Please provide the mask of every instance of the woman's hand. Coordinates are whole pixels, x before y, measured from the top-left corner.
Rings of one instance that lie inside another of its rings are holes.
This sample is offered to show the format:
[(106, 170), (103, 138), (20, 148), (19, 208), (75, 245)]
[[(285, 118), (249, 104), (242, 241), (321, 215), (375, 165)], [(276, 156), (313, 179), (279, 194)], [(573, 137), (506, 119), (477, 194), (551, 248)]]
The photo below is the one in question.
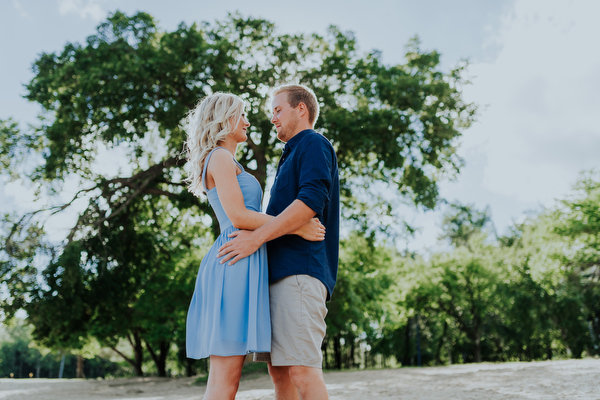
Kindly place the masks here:
[(325, 227), (321, 223), (318, 218), (312, 218), (311, 220), (298, 229), (291, 233), (301, 237), (306, 240), (311, 241), (323, 241), (325, 237)]

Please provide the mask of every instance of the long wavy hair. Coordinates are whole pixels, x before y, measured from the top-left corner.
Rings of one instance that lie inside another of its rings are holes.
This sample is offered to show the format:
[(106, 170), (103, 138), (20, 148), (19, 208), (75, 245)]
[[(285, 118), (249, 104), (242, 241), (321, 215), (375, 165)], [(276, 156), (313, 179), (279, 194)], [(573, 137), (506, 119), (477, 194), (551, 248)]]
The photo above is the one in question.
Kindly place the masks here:
[(184, 145), (184, 151), (187, 162), (188, 177), (184, 180), (188, 185), (188, 190), (198, 197), (205, 191), (202, 181), (202, 174), (207, 155), (236, 128), (243, 115), (244, 107), (244, 101), (239, 97), (230, 93), (222, 93), (218, 92), (208, 96), (201, 100), (197, 106), (189, 112), (185, 120), (184, 127), (187, 134), (187, 139)]

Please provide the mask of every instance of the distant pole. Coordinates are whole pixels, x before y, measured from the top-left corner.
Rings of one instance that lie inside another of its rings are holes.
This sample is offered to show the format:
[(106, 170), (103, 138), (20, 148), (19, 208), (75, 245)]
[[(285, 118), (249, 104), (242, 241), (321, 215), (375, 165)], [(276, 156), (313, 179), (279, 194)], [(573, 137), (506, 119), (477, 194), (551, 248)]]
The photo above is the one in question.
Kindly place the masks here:
[(65, 359), (65, 355), (63, 354), (61, 358), (61, 360), (59, 372), (58, 378), (61, 379), (63, 378), (64, 367)]
[(421, 356), (420, 336), (420, 329), (418, 316), (417, 314), (416, 322), (416, 326), (417, 330), (416, 334), (417, 346), (417, 362), (419, 367), (423, 366), (422, 365)]

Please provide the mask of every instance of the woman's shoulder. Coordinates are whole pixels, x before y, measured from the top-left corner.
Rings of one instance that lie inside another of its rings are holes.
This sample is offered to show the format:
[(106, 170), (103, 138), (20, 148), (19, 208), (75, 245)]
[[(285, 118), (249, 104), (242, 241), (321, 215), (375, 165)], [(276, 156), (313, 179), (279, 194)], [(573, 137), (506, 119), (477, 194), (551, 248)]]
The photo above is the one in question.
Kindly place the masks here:
[(217, 147), (211, 151), (210, 155), (209, 164), (209, 169), (213, 165), (223, 166), (231, 164), (235, 165), (235, 160), (234, 162), (233, 157), (230, 152), (226, 149), (222, 147)]

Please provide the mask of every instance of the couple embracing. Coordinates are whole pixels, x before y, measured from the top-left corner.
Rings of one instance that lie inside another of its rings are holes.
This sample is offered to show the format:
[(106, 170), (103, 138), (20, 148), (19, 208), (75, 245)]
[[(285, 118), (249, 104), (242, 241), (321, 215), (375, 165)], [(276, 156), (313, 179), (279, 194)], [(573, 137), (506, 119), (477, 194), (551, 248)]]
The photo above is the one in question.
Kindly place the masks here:
[(330, 300), (337, 276), (339, 241), (339, 185), (337, 161), (334, 149), (328, 140), (313, 130), (320, 109), (313, 91), (303, 85), (286, 85), (278, 88), (273, 93), (271, 122), (275, 125), (278, 139), (286, 143), (278, 167), (266, 213), (261, 213), (262, 190), (257, 180), (245, 170), (234, 157), (238, 144), (246, 142), (249, 123), (245, 114), (243, 100), (233, 94), (217, 93), (207, 97), (188, 115), (186, 151), (190, 165), (189, 190), (196, 195), (205, 192), (219, 222), (221, 233), (201, 263), (187, 319), (187, 357), (198, 359), (210, 356), (210, 371), (204, 399), (235, 399), (246, 354), (254, 353), (254, 361), (266, 361), (274, 384), (276, 399), (328, 399), (323, 377), (321, 347), (325, 334), (326, 301)]

